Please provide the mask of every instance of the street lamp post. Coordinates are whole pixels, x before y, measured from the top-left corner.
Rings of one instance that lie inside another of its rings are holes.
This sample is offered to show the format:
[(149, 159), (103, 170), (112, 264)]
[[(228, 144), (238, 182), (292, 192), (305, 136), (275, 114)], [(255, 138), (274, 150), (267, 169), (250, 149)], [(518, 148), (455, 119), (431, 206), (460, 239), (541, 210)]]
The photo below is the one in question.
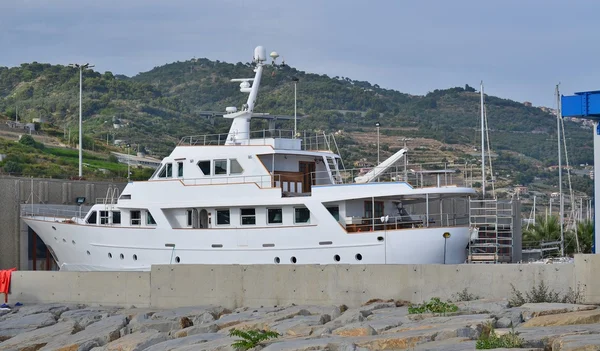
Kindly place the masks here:
[(294, 137), (292, 138), (296, 138), (297, 132), (297, 82), (300, 80), (295, 76), (291, 78), (294, 82)]
[(69, 64), (70, 67), (78, 68), (80, 73), (79, 90), (79, 171), (78, 175), (80, 180), (82, 177), (82, 73), (84, 69), (93, 67), (95, 66), (88, 63), (82, 65), (78, 64)]

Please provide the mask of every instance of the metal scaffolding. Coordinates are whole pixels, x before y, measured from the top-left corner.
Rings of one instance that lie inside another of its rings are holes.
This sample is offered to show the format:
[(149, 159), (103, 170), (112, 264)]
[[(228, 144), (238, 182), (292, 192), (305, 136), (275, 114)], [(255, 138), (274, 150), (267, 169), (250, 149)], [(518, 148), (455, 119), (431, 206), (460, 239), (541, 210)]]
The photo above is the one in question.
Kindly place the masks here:
[(469, 222), (471, 230), (471, 239), (469, 245), (468, 263), (509, 263), (514, 261), (514, 245), (516, 244), (513, 240), (515, 221), (515, 215), (513, 201), (500, 201), (496, 199), (470, 199)]

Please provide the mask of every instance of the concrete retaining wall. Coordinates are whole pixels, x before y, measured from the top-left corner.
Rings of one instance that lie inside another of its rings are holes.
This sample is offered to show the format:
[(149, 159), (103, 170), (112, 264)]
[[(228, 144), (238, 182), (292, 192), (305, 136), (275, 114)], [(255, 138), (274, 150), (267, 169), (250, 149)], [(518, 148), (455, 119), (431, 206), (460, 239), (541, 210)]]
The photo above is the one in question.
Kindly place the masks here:
[(600, 304), (600, 282), (594, 276), (600, 269), (600, 255), (577, 255), (574, 264), (422, 265), (292, 265), (165, 265), (153, 266), (151, 272), (46, 272), (18, 271), (13, 273), (10, 302), (37, 303), (61, 302), (111, 305), (166, 308), (212, 304), (233, 308), (243, 306), (251, 307), (290, 304), (345, 304), (351, 307), (360, 305), (371, 299), (402, 299), (417, 303), (435, 297), (448, 299), (465, 288), (471, 293), (487, 298), (507, 298), (512, 296), (511, 282), (521, 292), (528, 291), (543, 280), (550, 289), (563, 293), (579, 285), (583, 289), (585, 302)]

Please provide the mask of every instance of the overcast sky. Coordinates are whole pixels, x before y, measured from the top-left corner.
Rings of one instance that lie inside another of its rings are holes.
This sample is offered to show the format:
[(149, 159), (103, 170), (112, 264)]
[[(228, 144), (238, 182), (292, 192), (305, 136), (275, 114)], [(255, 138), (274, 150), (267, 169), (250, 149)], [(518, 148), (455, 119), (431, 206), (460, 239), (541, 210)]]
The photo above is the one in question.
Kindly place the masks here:
[(170, 62), (203, 57), (235, 63), (251, 61), (254, 46), (264, 45), (268, 52), (276, 50), (291, 66), (309, 72), (369, 81), (374, 84), (408, 93), (421, 95), (433, 90), (468, 84), (477, 88), (483, 79), (486, 93), (520, 101), (531, 101), (534, 105), (555, 106), (554, 87), (560, 81), (561, 93), (567, 95), (579, 91), (600, 89), (600, 25), (597, 19), (600, 12), (600, 1), (588, 0), (480, 0), (474, 1), (450, 0), (368, 0), (260, 0), (20, 0), (0, 0), (0, 66), (13, 66), (32, 61), (66, 64), (73, 62), (91, 62), (99, 72), (109, 71), (130, 76)]

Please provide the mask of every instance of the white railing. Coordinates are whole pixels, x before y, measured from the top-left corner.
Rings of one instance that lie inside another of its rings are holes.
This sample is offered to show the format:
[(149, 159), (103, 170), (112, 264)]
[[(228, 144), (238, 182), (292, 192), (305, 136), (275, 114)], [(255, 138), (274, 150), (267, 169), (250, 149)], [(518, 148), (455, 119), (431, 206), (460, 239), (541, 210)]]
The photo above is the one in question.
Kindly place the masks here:
[(185, 136), (180, 139), (178, 146), (206, 146), (225, 145), (229, 138), (233, 136), (238, 144), (236, 145), (272, 145), (272, 139), (297, 139), (301, 140), (301, 150), (327, 150), (332, 151), (331, 146), (333, 136), (325, 134), (324, 132), (314, 132), (300, 131), (295, 136), (293, 130), (267, 129), (262, 130), (252, 131), (248, 133), (241, 133), (231, 134), (227, 133), (192, 136)]
[(382, 222), (380, 218), (350, 217), (346, 217), (345, 221), (346, 231), (352, 232), (379, 231), (418, 228), (426, 228), (468, 226), (468, 214), (456, 213), (431, 213), (427, 214), (413, 214), (401, 216), (388, 216), (387, 221)]
[(180, 179), (186, 185), (211, 185), (234, 184), (248, 184), (255, 183), (261, 188), (280, 188), (280, 175), (272, 175), (243, 176), (234, 176), (212, 177), (207, 177), (188, 179)]
[(30, 208), (25, 205), (21, 212), (21, 217), (33, 218), (33, 217), (41, 219), (46, 221), (63, 222), (69, 222), (76, 223), (79, 221), (83, 222), (83, 219), (87, 213), (87, 211), (61, 209), (44, 207), (38, 207)]

